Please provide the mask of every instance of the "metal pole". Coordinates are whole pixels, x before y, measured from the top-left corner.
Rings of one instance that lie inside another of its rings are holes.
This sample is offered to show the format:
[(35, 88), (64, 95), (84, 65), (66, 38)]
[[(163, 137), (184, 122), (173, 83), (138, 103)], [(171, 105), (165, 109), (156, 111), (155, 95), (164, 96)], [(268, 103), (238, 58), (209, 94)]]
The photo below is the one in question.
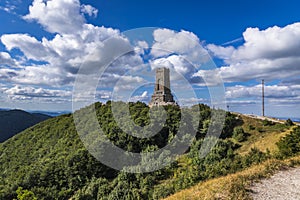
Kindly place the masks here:
[(262, 81), (262, 115), (264, 118), (265, 114), (265, 101), (264, 86), (264, 78)]

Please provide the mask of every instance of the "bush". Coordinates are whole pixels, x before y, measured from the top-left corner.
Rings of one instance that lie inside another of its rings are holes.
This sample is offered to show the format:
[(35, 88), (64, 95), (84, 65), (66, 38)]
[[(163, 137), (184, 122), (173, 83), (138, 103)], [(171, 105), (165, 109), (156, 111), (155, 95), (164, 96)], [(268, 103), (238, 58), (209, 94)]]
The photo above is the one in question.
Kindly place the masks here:
[(235, 127), (233, 133), (233, 137), (232, 135), (233, 139), (234, 139), (238, 142), (242, 142), (246, 140), (247, 136), (247, 135), (244, 131), (242, 127)]
[(34, 194), (32, 191), (27, 190), (23, 190), (23, 188), (21, 187), (19, 187), (16, 192), (17, 194), (17, 196), (18, 200), (37, 200), (37, 196), (36, 198)]
[(292, 120), (291, 119), (287, 119), (285, 123), (285, 125), (289, 126), (293, 126), (294, 124)]
[(276, 143), (279, 149), (279, 155), (282, 157), (287, 157), (292, 156), (300, 152), (300, 128), (298, 127), (297, 127), (288, 135), (280, 139), (280, 141)]
[(249, 125), (248, 129), (249, 127), (249, 130), (255, 130), (255, 127), (253, 125)]
[(154, 189), (153, 195), (152, 199), (158, 200), (159, 199), (165, 198), (170, 195), (175, 193), (175, 190), (172, 184), (168, 183), (170, 184), (163, 184), (155, 186)]
[(274, 125), (274, 122), (270, 121), (266, 119), (264, 120), (263, 120), (262, 124), (263, 122), (263, 126), (270, 126)]
[(261, 127), (257, 127), (256, 130), (260, 133), (262, 133), (266, 131)]
[(253, 149), (252, 147), (250, 151), (242, 160), (244, 169), (245, 168), (251, 166), (251, 165), (260, 163), (264, 161), (269, 158), (269, 155), (265, 153), (264, 153), (255, 147)]

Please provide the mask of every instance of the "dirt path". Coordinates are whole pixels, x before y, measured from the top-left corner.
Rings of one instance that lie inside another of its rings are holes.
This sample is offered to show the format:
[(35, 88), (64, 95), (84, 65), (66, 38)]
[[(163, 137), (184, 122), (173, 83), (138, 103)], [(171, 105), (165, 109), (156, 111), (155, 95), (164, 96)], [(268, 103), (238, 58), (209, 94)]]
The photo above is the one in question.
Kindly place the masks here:
[(279, 172), (274, 175), (268, 179), (265, 179), (258, 183), (255, 183), (251, 189), (253, 190), (252, 196), (254, 200), (300, 200), (300, 167), (296, 168), (294, 168), (284, 171)]

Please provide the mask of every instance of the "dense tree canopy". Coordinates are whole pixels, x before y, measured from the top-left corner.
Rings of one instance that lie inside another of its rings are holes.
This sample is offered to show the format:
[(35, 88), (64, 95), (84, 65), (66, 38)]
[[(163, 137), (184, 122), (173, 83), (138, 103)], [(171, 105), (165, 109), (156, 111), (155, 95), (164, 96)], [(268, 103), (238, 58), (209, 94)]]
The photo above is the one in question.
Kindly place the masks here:
[[(242, 123), (241, 119), (231, 113), (226, 113), (225, 125), (220, 138), (211, 152), (204, 158), (199, 158), (199, 150), (210, 125), (212, 110), (207, 106), (202, 104), (187, 108), (190, 112), (199, 115), (200, 120), (196, 121), (191, 117), (188, 121), (192, 124), (196, 124), (196, 135), (189, 149), (175, 162), (160, 170), (154, 172), (141, 174), (133, 174), (117, 171), (106, 166), (99, 162), (88, 152), (77, 134), (72, 115), (64, 115), (50, 119), (32, 127), (0, 145), (0, 199), (19, 199), (29, 195), (38, 199), (114, 199), (158, 199), (195, 184), (200, 181), (219, 176), (236, 171), (267, 158), (264, 154), (254, 149), (248, 156), (242, 157), (234, 152), (239, 147), (238, 142), (246, 140), (246, 133), (240, 128), (236, 128)], [(116, 145), (125, 150), (133, 152), (143, 152), (154, 151), (167, 145), (177, 133), (182, 115), (182, 110), (177, 106), (168, 106), (164, 107), (167, 114), (163, 127), (157, 134), (149, 138), (139, 138), (125, 133), (124, 129), (130, 128), (128, 121), (124, 121), (121, 128), (114, 118), (111, 107), (112, 102), (97, 103), (77, 111), (87, 115), (95, 109), (99, 123), (106, 136)], [(150, 108), (145, 104), (140, 102), (134, 103), (128, 103), (118, 102), (123, 105), (129, 105), (130, 117), (135, 124), (144, 127), (148, 127), (150, 131), (155, 128), (155, 123), (151, 128), (150, 118)], [(80, 126), (89, 127), (89, 117), (81, 119)], [(122, 115), (124, 111), (121, 105), (116, 113)], [(141, 161), (141, 163), (151, 162), (151, 158)], [(88, 130), (86, 134), (90, 134)]]

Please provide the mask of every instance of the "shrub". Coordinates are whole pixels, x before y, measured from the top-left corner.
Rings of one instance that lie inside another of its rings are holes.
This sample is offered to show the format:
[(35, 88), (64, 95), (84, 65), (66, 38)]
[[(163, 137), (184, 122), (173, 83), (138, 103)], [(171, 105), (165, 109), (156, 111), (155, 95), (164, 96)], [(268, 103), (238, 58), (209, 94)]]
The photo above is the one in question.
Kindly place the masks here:
[(253, 149), (252, 147), (250, 151), (245, 157), (244, 156), (242, 161), (243, 163), (243, 167), (248, 167), (254, 164), (257, 164), (262, 162), (269, 158), (269, 155), (265, 153), (264, 153), (257, 148), (255, 146)]
[(32, 191), (27, 190), (23, 190), (23, 188), (21, 187), (19, 187), (16, 192), (17, 194), (17, 196), (18, 200), (37, 200), (37, 196), (36, 198), (34, 194)]
[(285, 125), (289, 126), (293, 126), (294, 124), (292, 120), (291, 119), (287, 119), (285, 123)]
[(266, 131), (261, 127), (257, 127), (256, 130), (260, 133), (262, 133)]
[(232, 135), (233, 139), (234, 139), (238, 142), (242, 142), (246, 140), (247, 136), (247, 135), (244, 131), (242, 127), (235, 127), (233, 133), (233, 137)]
[(266, 119), (264, 120), (263, 120), (262, 124), (263, 122), (263, 126), (270, 126), (274, 125), (274, 122), (270, 121)]
[(297, 127), (288, 135), (280, 139), (280, 141), (275, 144), (278, 146), (279, 151), (279, 155), (282, 157), (287, 157), (292, 156), (300, 152), (300, 128), (298, 127)]
[(255, 127), (253, 125), (249, 125), (248, 129), (249, 127), (249, 130), (255, 130)]

